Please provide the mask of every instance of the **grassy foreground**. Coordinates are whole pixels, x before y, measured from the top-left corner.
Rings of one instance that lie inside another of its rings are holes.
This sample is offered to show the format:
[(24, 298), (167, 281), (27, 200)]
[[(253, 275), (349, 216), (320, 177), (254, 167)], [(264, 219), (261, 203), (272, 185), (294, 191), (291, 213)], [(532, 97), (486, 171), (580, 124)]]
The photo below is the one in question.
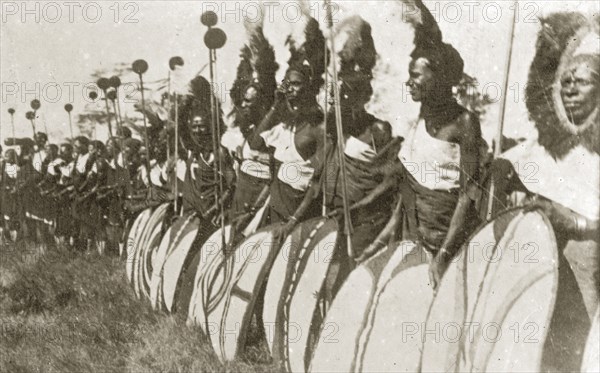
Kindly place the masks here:
[(136, 299), (125, 277), (125, 266), (122, 260), (110, 255), (85, 254), (66, 250), (53, 250), (42, 256), (20, 247), (1, 245), (0, 250), (0, 372), (251, 372), (275, 371), (274, 367), (265, 364), (265, 354), (250, 350), (246, 359), (223, 365), (219, 362), (199, 328), (191, 328), (171, 316), (152, 310), (147, 301)]

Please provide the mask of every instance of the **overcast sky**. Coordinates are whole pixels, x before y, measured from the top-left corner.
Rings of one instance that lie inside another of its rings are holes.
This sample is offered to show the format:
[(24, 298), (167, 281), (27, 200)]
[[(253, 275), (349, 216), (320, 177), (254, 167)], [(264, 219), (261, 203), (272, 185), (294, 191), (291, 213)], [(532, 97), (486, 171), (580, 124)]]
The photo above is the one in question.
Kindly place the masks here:
[[(185, 70), (189, 77), (206, 65), (208, 52), (203, 42), (205, 27), (200, 24), (199, 15), (210, 6), (221, 16), (221, 26), (228, 35), (228, 43), (219, 52), (218, 81), (226, 90), (231, 86), (237, 66), (239, 51), (246, 38), (242, 20), (244, 12), (254, 17), (258, 1), (104, 1), (76, 2), (60, 1), (22, 2), (2, 1), (1, 52), (2, 109), (1, 113), (2, 137), (8, 136), (10, 131), (9, 107), (14, 107), (17, 135), (31, 135), (31, 129), (24, 116), (33, 97), (41, 100), (39, 127), (46, 123), (53, 142), (68, 134), (68, 119), (63, 107), (70, 101), (75, 107), (73, 114), (79, 114), (86, 105), (84, 85), (92, 82), (91, 72), (103, 68), (109, 69), (118, 63), (130, 63), (139, 58), (146, 59), (151, 67), (144, 78), (149, 82), (167, 78), (169, 57), (180, 55), (185, 61)], [(505, 69), (513, 11), (511, 1), (427, 1), (426, 3), (440, 23), (445, 39), (457, 48), (465, 60), (465, 72), (477, 78), (490, 95), (498, 96), (497, 88), (503, 86)], [(404, 9), (399, 1), (338, 1), (339, 8), (334, 15), (336, 21), (357, 13), (371, 23), (381, 62), (391, 65), (386, 71), (377, 70), (374, 88), (382, 93), (383, 99), (370, 106), (374, 113), (392, 122), (398, 133), (403, 133), (407, 122), (417, 114), (417, 107), (407, 98), (402, 84), (407, 78), (408, 56), (412, 48), (412, 30), (401, 21)], [(526, 112), (522, 94), (532, 56), (539, 23), (536, 18), (552, 11), (569, 9), (598, 14), (598, 1), (520, 1), (507, 107), (506, 133), (511, 136), (533, 136)], [(270, 1), (266, 9), (265, 32), (276, 49), (282, 75), (289, 54), (282, 43), (290, 32), (301, 34), (303, 28), (297, 17), (299, 7), (295, 1)], [(500, 117), (497, 103), (483, 120), (486, 137), (490, 138)], [(323, 26), (324, 14), (318, 1), (311, 1), (311, 9)]]

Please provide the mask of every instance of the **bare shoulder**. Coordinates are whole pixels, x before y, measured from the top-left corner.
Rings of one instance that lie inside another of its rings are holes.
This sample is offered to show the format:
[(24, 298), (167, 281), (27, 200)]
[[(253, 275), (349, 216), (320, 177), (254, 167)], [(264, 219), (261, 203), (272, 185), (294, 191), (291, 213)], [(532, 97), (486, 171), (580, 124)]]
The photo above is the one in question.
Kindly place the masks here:
[(325, 131), (325, 124), (324, 122), (320, 122), (320, 123), (313, 125), (310, 126), (312, 135), (317, 141), (321, 140)]
[(457, 126), (460, 132), (461, 142), (478, 142), (481, 137), (481, 128), (478, 114), (465, 110), (456, 120)]

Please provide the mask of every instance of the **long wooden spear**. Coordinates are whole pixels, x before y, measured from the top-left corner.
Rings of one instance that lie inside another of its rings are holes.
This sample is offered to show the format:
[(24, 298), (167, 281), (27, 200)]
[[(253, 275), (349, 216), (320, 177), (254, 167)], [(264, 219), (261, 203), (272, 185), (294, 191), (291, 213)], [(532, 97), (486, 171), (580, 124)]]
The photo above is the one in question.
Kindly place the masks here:
[(332, 66), (335, 116), (337, 136), (337, 149), (341, 180), (342, 195), (344, 216), (344, 231), (347, 241), (347, 251), (350, 258), (356, 257), (351, 242), (351, 237), (353, 230), (350, 214), (350, 208), (348, 199), (347, 184), (347, 178), (345, 166), (345, 157), (344, 152), (345, 144), (341, 117), (340, 94), (338, 83), (338, 74), (335, 56), (337, 55), (335, 41), (333, 25), (332, 6), (330, 0), (325, 0), (325, 6), (327, 23), (330, 30), (330, 46), (331, 52), (334, 57)]
[(227, 38), (225, 33), (219, 28), (214, 27), (218, 21), (218, 16), (213, 12), (209, 11), (202, 14), (201, 20), (204, 25), (209, 28), (205, 35), (204, 41), (209, 50), (209, 58), (211, 91), (210, 100), (211, 98), (212, 130), (213, 148), (216, 165), (215, 170), (215, 178), (218, 182), (219, 191), (216, 196), (216, 203), (218, 204), (220, 212), (220, 224), (221, 232), (222, 246), (224, 249), (226, 244), (225, 233), (225, 216), (223, 196), (224, 194), (222, 159), (220, 149), (220, 116), (219, 101), (215, 96), (214, 90), (216, 78), (216, 69), (217, 59), (216, 50), (221, 48), (225, 45)]
[[(179, 190), (178, 186), (179, 182), (177, 176), (177, 166), (179, 159), (179, 123), (178, 100), (178, 96), (177, 91), (175, 91), (174, 98), (175, 111), (174, 116), (174, 121), (175, 125), (174, 132), (174, 148), (175, 170), (174, 193), (175, 197), (174, 204), (174, 211), (177, 215), (178, 207)], [(180, 57), (176, 56), (169, 59), (169, 69), (168, 92), (168, 106), (169, 104), (168, 114), (169, 120), (171, 116), (171, 72), (175, 70), (177, 66), (183, 66), (185, 61)]]
[(144, 93), (143, 77), (142, 76), (148, 69), (148, 64), (145, 60), (141, 59), (133, 62), (132, 66), (132, 70), (138, 75), (140, 83), (140, 87), (142, 106), (142, 113), (144, 128), (144, 139), (146, 150), (146, 155), (145, 159), (146, 161), (148, 188), (149, 188), (150, 198), (152, 195), (152, 184), (150, 174), (151, 171), (150, 166), (150, 151), (146, 116), (145, 111), (146, 109)]
[[(501, 104), (499, 121), (496, 133), (494, 153), (494, 159), (496, 159), (502, 154), (503, 130), (506, 117), (506, 108), (507, 96), (512, 59), (512, 55), (516, 25), (518, 8), (518, 0), (514, 2), (513, 15), (510, 34), (510, 43), (508, 48), (505, 69), (505, 77), (503, 94), (503, 98)], [(495, 194), (495, 182), (492, 175), (488, 199), (487, 220), (490, 221), (493, 215)]]

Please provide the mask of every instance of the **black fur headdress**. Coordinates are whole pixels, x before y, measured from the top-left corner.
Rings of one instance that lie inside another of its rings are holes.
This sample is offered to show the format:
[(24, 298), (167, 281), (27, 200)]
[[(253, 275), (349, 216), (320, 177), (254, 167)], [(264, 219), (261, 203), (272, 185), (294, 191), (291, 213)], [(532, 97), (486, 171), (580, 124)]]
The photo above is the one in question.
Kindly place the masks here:
[(305, 30), (305, 42), (299, 47), (296, 45), (296, 41), (290, 35), (286, 41), (286, 45), (288, 45), (291, 55), (288, 61), (288, 71), (297, 71), (310, 79), (309, 90), (312, 95), (316, 96), (324, 83), (323, 75), (329, 60), (330, 54), (328, 49), (326, 53), (326, 40), (317, 20), (307, 15), (308, 19)]
[(557, 80), (561, 65), (567, 62), (574, 52), (574, 47), (591, 32), (598, 32), (599, 18), (591, 21), (579, 13), (554, 13), (541, 20), (542, 27), (539, 33), (536, 48), (536, 54), (530, 68), (526, 93), (526, 102), (530, 119), (534, 122), (539, 134), (538, 142), (555, 158), (559, 159), (564, 157), (571, 149), (580, 144), (593, 152), (600, 153), (600, 125), (598, 115), (598, 109), (588, 120), (589, 124), (577, 129), (564, 114), (564, 108), (558, 96)]
[[(197, 150), (199, 144), (191, 134), (191, 127), (194, 117), (199, 116), (209, 123), (211, 120), (211, 95), (213, 95), (212, 89), (210, 83), (203, 77), (199, 75), (190, 81), (189, 86), (189, 93), (180, 100), (179, 113), (180, 139), (187, 150)], [(220, 112), (219, 117), (221, 125), (221, 136), (224, 131), (226, 126), (222, 122), (222, 112)], [(214, 99), (219, 100), (216, 96)], [(212, 132), (212, 126), (210, 128)]]
[(439, 84), (445, 84), (452, 87), (459, 84), (463, 76), (464, 62), (458, 51), (450, 44), (444, 43), (441, 31), (435, 19), (422, 0), (401, 0), (401, 2), (406, 4), (419, 10), (414, 17), (403, 14), (409, 19), (403, 19), (413, 25), (415, 29), (414, 43), (415, 47), (411, 54), (411, 58), (415, 59), (422, 58), (426, 58), (429, 62), (429, 66), (436, 75)]
[[(342, 120), (344, 131), (347, 135), (358, 136), (365, 128), (377, 119), (366, 113), (364, 107), (370, 100), (373, 93), (371, 82), (373, 78), (373, 70), (377, 61), (377, 53), (372, 35), (371, 25), (360, 17), (356, 16), (345, 20), (339, 25), (339, 29), (347, 32), (348, 37), (343, 47), (338, 54), (340, 58), (340, 67), (338, 75), (340, 86), (340, 93), (342, 116)], [(328, 132), (334, 134), (335, 117), (332, 113), (328, 121)]]
[(277, 85), (275, 76), (279, 66), (276, 61), (274, 49), (264, 35), (262, 24), (261, 22), (256, 26), (253, 24), (246, 24), (249, 39), (248, 43), (243, 48), (240, 55), (241, 60), (237, 70), (237, 76), (230, 94), (235, 106), (240, 107), (243, 100), (246, 89), (251, 86), (258, 90), (260, 105), (265, 108), (270, 108), (274, 100), (274, 95)]

